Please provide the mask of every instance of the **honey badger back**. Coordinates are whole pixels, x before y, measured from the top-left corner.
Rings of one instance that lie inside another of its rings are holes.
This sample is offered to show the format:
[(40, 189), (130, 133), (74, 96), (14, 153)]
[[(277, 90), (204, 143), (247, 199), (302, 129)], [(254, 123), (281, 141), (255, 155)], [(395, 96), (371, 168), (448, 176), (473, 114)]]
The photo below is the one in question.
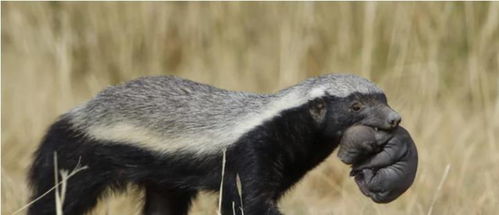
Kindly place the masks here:
[[(222, 151), (227, 148), (227, 159), (223, 184), (222, 213), (232, 214), (233, 203), (236, 209), (241, 207), (240, 195), (237, 191), (236, 176), (240, 177), (242, 188), (242, 203), (245, 214), (280, 214), (276, 206), (281, 195), (334, 150), (344, 130), (355, 123), (387, 129), (396, 127), (401, 117), (388, 107), (383, 92), (372, 83), (360, 77), (349, 75), (326, 75), (307, 80), (290, 88), (268, 95), (229, 91), (170, 76), (144, 78), (106, 89), (91, 100), (63, 115), (52, 125), (35, 155), (30, 174), (34, 199), (54, 186), (54, 152), (58, 153), (58, 169), (71, 170), (79, 163), (88, 167), (69, 179), (63, 209), (65, 214), (82, 214), (93, 208), (105, 190), (119, 191), (128, 183), (140, 185), (146, 189), (144, 214), (186, 214), (191, 200), (199, 190), (219, 190), (222, 168)], [(55, 201), (53, 191), (30, 206), (29, 214), (55, 214)]]

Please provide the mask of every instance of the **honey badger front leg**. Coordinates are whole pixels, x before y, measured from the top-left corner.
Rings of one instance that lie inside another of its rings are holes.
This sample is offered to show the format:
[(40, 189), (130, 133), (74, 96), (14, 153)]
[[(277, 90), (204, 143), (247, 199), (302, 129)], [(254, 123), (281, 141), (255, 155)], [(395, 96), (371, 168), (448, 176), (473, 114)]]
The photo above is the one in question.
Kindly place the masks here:
[(275, 194), (272, 190), (268, 189), (266, 185), (256, 180), (248, 180), (246, 176), (241, 176), (242, 186), (242, 192), (239, 193), (238, 185), (236, 183), (236, 177), (231, 177), (231, 180), (225, 183), (222, 193), (223, 194), (222, 201), (222, 215), (240, 215), (244, 214), (249, 215), (281, 215), (277, 206), (277, 198), (275, 198)]
[(287, 189), (283, 185), (282, 181), (283, 177), (280, 166), (280, 156), (274, 156), (269, 154), (268, 156), (260, 156), (271, 151), (267, 149), (259, 149), (253, 141), (249, 141), (245, 143), (253, 146), (251, 147), (236, 147), (227, 151), (227, 158), (223, 180), (222, 195), (222, 215), (280, 215), (282, 214), (277, 207), (279, 198), (283, 194), (279, 191)]

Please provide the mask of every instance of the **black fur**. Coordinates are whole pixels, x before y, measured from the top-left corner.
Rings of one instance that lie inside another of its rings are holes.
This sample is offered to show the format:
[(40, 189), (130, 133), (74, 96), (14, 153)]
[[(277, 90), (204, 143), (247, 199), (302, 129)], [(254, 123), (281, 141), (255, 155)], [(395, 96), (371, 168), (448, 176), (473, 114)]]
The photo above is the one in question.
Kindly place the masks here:
[[(90, 139), (81, 132), (72, 128), (65, 116), (51, 127), (35, 155), (35, 159), (30, 172), (30, 181), (34, 189), (33, 200), (54, 186), (54, 168), (53, 153), (57, 152), (59, 169), (72, 170), (79, 162), (89, 167), (75, 175), (68, 181), (66, 197), (63, 209), (65, 214), (82, 214), (94, 207), (98, 200), (106, 190), (120, 191), (129, 183), (140, 185), (146, 190), (144, 214), (187, 214), (190, 203), (199, 190), (219, 191), (222, 167), (222, 153), (202, 157), (187, 153), (162, 154), (117, 142), (102, 142)], [(241, 203), (236, 184), (236, 176), (239, 175), (242, 187), (242, 205), (245, 215), (280, 214), (276, 204), (282, 195), (308, 172), (329, 156), (337, 146), (344, 130), (354, 124), (366, 122), (370, 126), (386, 125), (386, 116), (371, 114), (379, 106), (386, 106), (386, 99), (383, 94), (369, 95), (355, 94), (345, 98), (339, 98), (331, 96), (324, 97), (299, 107), (288, 110), (248, 132), (227, 149), (227, 155), (223, 187), (222, 214), (233, 214), (234, 203), (236, 214), (240, 214)], [(29, 214), (55, 214), (54, 191), (29, 207)], [(317, 108), (317, 102), (324, 103), (325, 113), (323, 117), (311, 114), (311, 108)], [(365, 110), (351, 111), (351, 105), (353, 101), (361, 101), (365, 106)]]

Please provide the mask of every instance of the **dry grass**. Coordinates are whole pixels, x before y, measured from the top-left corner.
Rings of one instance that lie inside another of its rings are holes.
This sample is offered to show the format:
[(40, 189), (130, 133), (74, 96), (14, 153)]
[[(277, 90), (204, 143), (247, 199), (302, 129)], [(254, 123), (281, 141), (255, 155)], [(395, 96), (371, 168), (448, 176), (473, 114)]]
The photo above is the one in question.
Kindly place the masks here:
[[(363, 196), (348, 175), (348, 168), (334, 156), (307, 176), (280, 204), (285, 214), (428, 214), (432, 205), (432, 214), (497, 214), (499, 207), (499, 101), (499, 2), (385, 3), (241, 3), (237, 2), (215, 3), (65, 3), (2, 2), (2, 214), (9, 214), (25, 204), (28, 193), (25, 177), (32, 153), (47, 127), (57, 116), (89, 98), (104, 87), (144, 75), (173, 74), (225, 88), (261, 92), (275, 91), (313, 75), (335, 72), (357, 73), (375, 81), (387, 92), (391, 105), (403, 115), (403, 124), (412, 134), (420, 151), (420, 167), (414, 186), (399, 199), (387, 205), (378, 205)], [(95, 214), (133, 214), (139, 211), (137, 191), (132, 195), (114, 197), (99, 206)], [(203, 194), (195, 203), (192, 214), (216, 214), (216, 195)], [(451, 165), (445, 178), (446, 165)]]

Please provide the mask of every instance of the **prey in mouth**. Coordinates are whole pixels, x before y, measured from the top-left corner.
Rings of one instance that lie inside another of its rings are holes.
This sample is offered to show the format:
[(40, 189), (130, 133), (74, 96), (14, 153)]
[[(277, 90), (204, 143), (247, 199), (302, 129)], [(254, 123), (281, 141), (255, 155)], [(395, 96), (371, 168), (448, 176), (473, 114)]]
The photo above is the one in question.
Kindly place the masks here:
[(416, 175), (418, 160), (417, 150), (415, 145), (407, 130), (400, 126), (388, 131), (362, 125), (355, 125), (346, 130), (341, 139), (338, 155), (341, 161), (352, 166), (352, 170), (350, 174), (354, 179), (362, 193), (378, 203), (387, 203), (393, 201), (407, 190), (412, 184)]

